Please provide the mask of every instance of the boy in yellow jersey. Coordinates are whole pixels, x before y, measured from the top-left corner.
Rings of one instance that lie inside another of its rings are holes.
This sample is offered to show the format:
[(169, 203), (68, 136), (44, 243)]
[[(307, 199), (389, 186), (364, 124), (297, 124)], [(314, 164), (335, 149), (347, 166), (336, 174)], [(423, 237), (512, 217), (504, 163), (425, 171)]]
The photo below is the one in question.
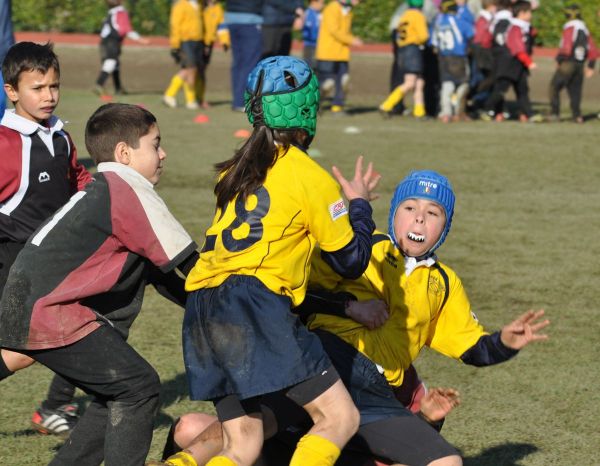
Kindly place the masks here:
[(305, 153), (315, 133), (319, 99), (318, 82), (309, 66), (302, 60), (287, 55), (263, 59), (249, 75), (246, 87), (246, 111), (254, 129), (250, 137), (231, 159), (216, 165), (218, 180), (215, 189), (217, 200), (216, 212), (198, 261), (186, 280), (186, 290), (190, 292), (183, 324), (184, 358), (192, 400), (212, 400), (222, 425), (224, 444), (220, 453), (208, 462), (209, 466), (254, 464), (264, 442), (260, 402), (262, 395), (279, 391), (306, 410), (314, 422), (314, 426), (299, 442), (290, 464), (294, 466), (333, 465), (343, 447), (358, 428), (358, 412), (315, 335), (309, 332), (289, 310), (302, 302), (305, 294), (313, 249), (318, 242), (326, 261), (343, 276), (354, 279), (362, 274), (370, 258), (370, 238), (374, 228), (369, 201), (379, 178), (371, 164), (363, 175), (361, 157), (357, 161), (354, 179), (347, 181), (335, 166), (333, 173), (351, 204), (347, 210), (335, 181)]
[(321, 23), (316, 46), (315, 57), (317, 61), (317, 67), (322, 93), (328, 94), (335, 90), (331, 110), (334, 114), (344, 112), (345, 94), (349, 81), (350, 46), (362, 46), (362, 40), (351, 33), (352, 17), (352, 8), (360, 3), (360, 0), (333, 0), (322, 11)]
[(382, 114), (388, 116), (407, 93), (413, 92), (413, 115), (418, 118), (425, 117), (424, 95), (423, 62), (422, 48), (427, 41), (429, 36), (426, 18), (421, 11), (423, 0), (407, 0), (408, 8), (401, 17), (398, 23), (397, 42), (398, 47), (396, 60), (399, 68), (404, 73), (404, 80), (402, 84), (396, 87), (379, 107)]
[(224, 22), (224, 10), (220, 3), (216, 0), (204, 0), (203, 5), (204, 46), (203, 55), (203, 64), (204, 64), (202, 76), (198, 75), (196, 79), (196, 97), (199, 104), (204, 108), (209, 108), (208, 102), (205, 100), (206, 80), (206, 70), (210, 62), (214, 43), (218, 40), (225, 51), (229, 50), (230, 40), (228, 30)]
[[(394, 396), (394, 390), (402, 384), (405, 372), (425, 346), (470, 365), (487, 366), (508, 360), (529, 343), (546, 339), (546, 335), (537, 333), (550, 323), (540, 319), (544, 311), (529, 311), (493, 334), (488, 334), (475, 318), (460, 280), (452, 269), (438, 261), (435, 251), (444, 241), (450, 229), (454, 207), (454, 194), (448, 179), (431, 170), (412, 173), (397, 186), (391, 204), (389, 219), (389, 236), (379, 233), (374, 234), (371, 262), (365, 273), (357, 280), (342, 279), (315, 253), (309, 286), (343, 294), (323, 305), (323, 293), (309, 291), (303, 313), (317, 313), (309, 318), (309, 327), (319, 335), (324, 347), (348, 388), (361, 414), (361, 426), (358, 433), (372, 449), (372, 442), (380, 442), (390, 446), (385, 457), (402, 464), (429, 464), (420, 455), (426, 453), (430, 461), (437, 457), (436, 465), (462, 464), (456, 452), (444, 458), (440, 453), (448, 451), (446, 446), (439, 450), (420, 447), (433, 444), (419, 437), (413, 439), (420, 448), (392, 448), (402, 444), (402, 439), (417, 432), (414, 422)], [(347, 314), (358, 321), (346, 318)]]
[(170, 22), (170, 40), (171, 54), (181, 68), (172, 78), (170, 83), (163, 96), (163, 103), (174, 109), (177, 105), (177, 95), (182, 86), (184, 90), (186, 109), (198, 109), (196, 90), (196, 77), (204, 77), (204, 49), (203, 40), (202, 9), (197, 0), (178, 0), (171, 9)]

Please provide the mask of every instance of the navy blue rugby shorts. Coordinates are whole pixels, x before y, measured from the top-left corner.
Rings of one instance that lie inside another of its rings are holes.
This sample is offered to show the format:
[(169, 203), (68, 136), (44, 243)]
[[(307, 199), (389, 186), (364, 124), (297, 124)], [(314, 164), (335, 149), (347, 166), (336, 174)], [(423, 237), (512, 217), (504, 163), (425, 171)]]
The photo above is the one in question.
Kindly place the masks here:
[(188, 296), (183, 325), (183, 341), (184, 359), (192, 400), (212, 400), (228, 395), (235, 395), (241, 400), (277, 391), (292, 386), (326, 371), (332, 365), (317, 336), (308, 330), (290, 310), (291, 301), (288, 297), (271, 292), (256, 277), (233, 275), (218, 287), (197, 290)]

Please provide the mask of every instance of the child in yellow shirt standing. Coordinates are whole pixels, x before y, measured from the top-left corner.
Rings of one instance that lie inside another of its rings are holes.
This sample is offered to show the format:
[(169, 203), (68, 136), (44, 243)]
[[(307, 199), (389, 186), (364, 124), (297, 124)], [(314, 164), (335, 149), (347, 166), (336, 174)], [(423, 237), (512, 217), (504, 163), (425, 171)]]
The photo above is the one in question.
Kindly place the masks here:
[(399, 21), (397, 39), (398, 50), (397, 62), (399, 67), (404, 73), (404, 81), (401, 85), (397, 86), (378, 108), (383, 114), (388, 115), (407, 93), (413, 92), (413, 115), (419, 119), (425, 116), (424, 96), (423, 61), (422, 49), (429, 37), (426, 18), (422, 12), (423, 0), (408, 0), (408, 8), (401, 17)]
[(317, 62), (317, 69), (321, 85), (321, 91), (325, 96), (335, 89), (335, 93), (332, 102), (331, 112), (338, 114), (344, 112), (345, 94), (349, 81), (350, 46), (359, 46), (363, 43), (361, 39), (352, 35), (351, 31), (352, 19), (352, 8), (360, 3), (360, 0), (337, 0), (329, 3), (323, 10), (322, 19), (317, 42), (315, 55)]
[(183, 86), (185, 97), (185, 106), (189, 109), (197, 109), (198, 105), (195, 87), (196, 76), (204, 76), (204, 52), (202, 18), (202, 9), (197, 0), (178, 0), (172, 7), (170, 18), (170, 39), (171, 53), (177, 63), (181, 65), (181, 69), (173, 77), (163, 97), (163, 102), (168, 106), (173, 108), (177, 106), (177, 94)]
[(217, 40), (226, 52), (229, 48), (230, 44), (229, 33), (224, 21), (224, 10), (220, 3), (216, 0), (204, 0), (202, 17), (204, 29), (203, 42), (204, 46), (203, 51), (203, 71), (202, 76), (198, 73), (196, 81), (196, 96), (198, 101), (203, 108), (209, 108), (208, 102), (205, 100), (206, 78), (206, 70), (211, 58), (213, 46)]

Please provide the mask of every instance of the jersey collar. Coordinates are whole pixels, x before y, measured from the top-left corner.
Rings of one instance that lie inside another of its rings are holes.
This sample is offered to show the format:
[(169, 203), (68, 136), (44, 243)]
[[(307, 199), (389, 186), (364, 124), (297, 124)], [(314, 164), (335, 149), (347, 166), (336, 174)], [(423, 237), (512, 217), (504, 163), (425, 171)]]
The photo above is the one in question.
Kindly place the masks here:
[(416, 259), (418, 258), (404, 256), (405, 269), (405, 273), (407, 277), (418, 267), (423, 266), (427, 267), (431, 267), (437, 260), (437, 256), (434, 254), (425, 259)]
[(14, 130), (26, 136), (32, 135), (38, 131), (42, 131), (45, 133), (50, 134), (62, 130), (64, 123), (57, 117), (53, 115), (47, 121), (47, 126), (30, 120), (16, 114), (15, 109), (6, 110), (1, 122), (2, 125)]
[(125, 179), (135, 180), (150, 187), (154, 190), (154, 185), (142, 175), (134, 169), (128, 166), (121, 163), (115, 162), (100, 162), (97, 167), (97, 172), (115, 172), (120, 176)]

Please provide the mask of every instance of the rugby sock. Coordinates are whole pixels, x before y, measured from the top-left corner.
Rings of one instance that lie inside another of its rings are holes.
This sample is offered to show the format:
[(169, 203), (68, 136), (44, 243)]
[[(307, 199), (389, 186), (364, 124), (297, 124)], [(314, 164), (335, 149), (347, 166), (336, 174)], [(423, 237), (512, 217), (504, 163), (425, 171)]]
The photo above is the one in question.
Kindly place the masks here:
[(391, 112), (396, 105), (402, 100), (403, 96), (403, 91), (400, 85), (393, 90), (383, 103), (379, 107), (381, 111)]
[(14, 374), (14, 372), (9, 370), (3, 358), (1, 356), (0, 359), (0, 381)]
[(192, 455), (183, 451), (171, 456), (165, 460), (165, 464), (169, 466), (198, 466), (197, 463)]
[(188, 84), (184, 82), (183, 85), (186, 103), (195, 103), (196, 101), (196, 95), (195, 86), (191, 86)]
[(223, 456), (216, 456), (211, 459), (207, 464), (206, 462), (206, 466), (237, 466), (237, 465), (234, 461), (227, 457)]
[(320, 436), (312, 434), (307, 434), (301, 438), (297, 445), (295, 452), (290, 462), (290, 466), (333, 466), (340, 455), (341, 451), (334, 443)]
[(424, 104), (415, 104), (413, 110), (413, 116), (420, 118), (420, 117), (424, 117), (426, 113)]
[(205, 80), (198, 77), (197, 77), (195, 82), (195, 86), (196, 98), (200, 104), (204, 102), (205, 88)]
[(109, 75), (107, 72), (103, 71), (101, 71), (96, 82), (97, 85), (103, 87)]
[(165, 92), (165, 96), (171, 97), (175, 97), (184, 83), (183, 79), (178, 75), (176, 74), (172, 79), (166, 91)]

